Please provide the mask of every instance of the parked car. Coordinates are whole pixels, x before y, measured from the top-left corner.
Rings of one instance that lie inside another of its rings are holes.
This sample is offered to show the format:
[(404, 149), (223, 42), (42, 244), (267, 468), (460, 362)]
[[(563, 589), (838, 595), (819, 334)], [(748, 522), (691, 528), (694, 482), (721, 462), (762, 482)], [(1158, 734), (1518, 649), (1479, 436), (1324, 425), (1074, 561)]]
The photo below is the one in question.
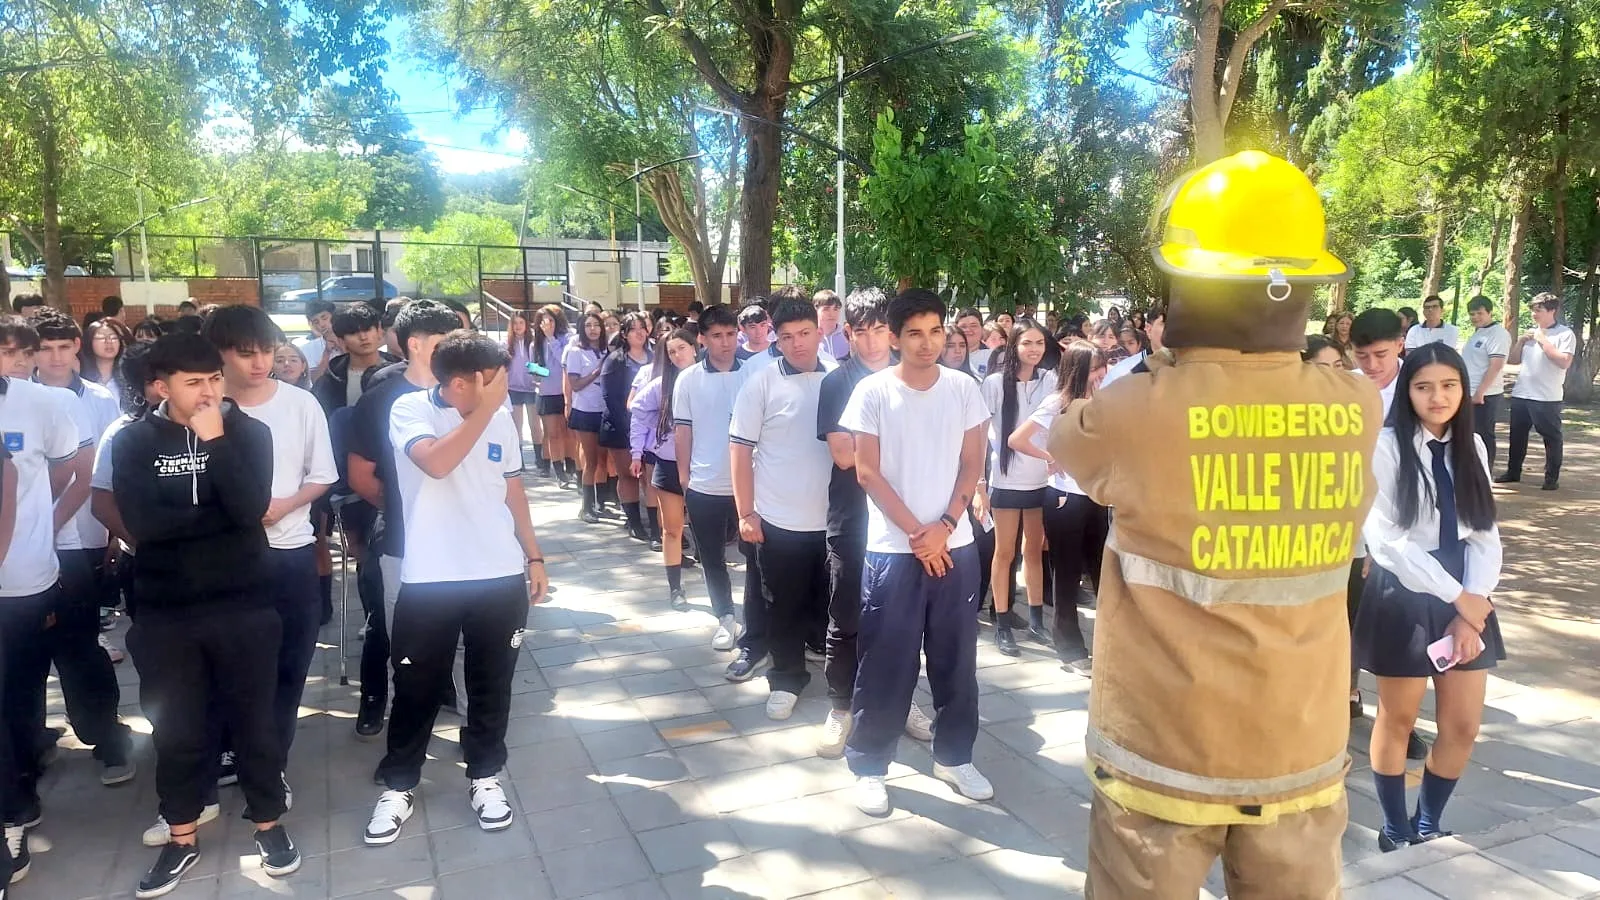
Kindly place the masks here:
[[(21, 271), (21, 277), (37, 280), (46, 277), (45, 265), (41, 260)], [(84, 267), (75, 265), (66, 265), (64, 274), (68, 276), (86, 276), (91, 273)], [(15, 270), (8, 270), (8, 274), (16, 275)]]
[[(335, 275), (324, 280), (318, 288), (284, 291), (273, 306), (288, 313), (302, 310), (306, 302), (319, 298), (334, 303), (347, 303), (372, 300), (375, 294), (374, 276), (370, 274)], [(389, 299), (398, 295), (397, 288), (384, 280), (381, 284), (382, 297)]]

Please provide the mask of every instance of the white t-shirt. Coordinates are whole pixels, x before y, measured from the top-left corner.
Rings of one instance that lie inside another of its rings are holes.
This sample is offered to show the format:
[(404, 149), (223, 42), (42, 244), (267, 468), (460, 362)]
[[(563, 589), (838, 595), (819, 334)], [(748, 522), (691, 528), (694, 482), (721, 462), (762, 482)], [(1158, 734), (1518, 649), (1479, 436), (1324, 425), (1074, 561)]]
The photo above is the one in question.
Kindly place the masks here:
[(736, 359), (733, 368), (725, 372), (713, 369), (708, 359), (693, 365), (679, 375), (674, 386), (672, 405), (674, 424), (692, 427), (692, 445), (689, 463), (690, 481), (686, 488), (707, 495), (732, 496), (729, 437), (735, 400), (751, 373), (750, 369)]
[[(1009, 438), (1009, 434), (1003, 434), (1002, 410), (1005, 373), (996, 373), (982, 380), (982, 393), (990, 416), (988, 432), (989, 448), (989, 470), (988, 485), (992, 489), (1032, 491), (1043, 488), (1047, 482), (1048, 466), (1043, 460), (1013, 452), (1004, 472), (1001, 467), (1001, 449)], [(1012, 426), (1013, 431), (1029, 418), (1039, 405), (1057, 392), (1057, 375), (1051, 371), (1044, 371), (1031, 381), (1018, 383), (1016, 396), (1017, 406)]]
[(302, 353), (306, 358), (308, 366), (314, 371), (322, 361), (327, 348), (327, 342), (321, 337), (314, 334), (296, 339), (292, 342)]
[[(113, 443), (116, 436), (127, 425), (138, 420), (137, 416), (124, 414), (110, 423), (97, 441), (93, 466), (93, 472), (90, 483), (92, 490), (113, 491), (114, 464), (113, 459)], [(123, 552), (134, 553), (134, 548), (119, 540), (119, 546)]]
[[(266, 425), (271, 432), (273, 448), (273, 471), (271, 495), (274, 499), (288, 498), (307, 484), (334, 484), (338, 478), (327, 422), (321, 405), (308, 391), (286, 383), (274, 382), (275, 394), (264, 403), (254, 406), (239, 405), (240, 411)], [(296, 549), (314, 542), (314, 531), (310, 518), (311, 504), (306, 504), (290, 512), (266, 530), (269, 546), (274, 549)]]
[(59, 565), (55, 550), (53, 528), (54, 503), (50, 483), (49, 465), (71, 459), (81, 448), (92, 444), (92, 437), (80, 440), (73, 414), (76, 399), (71, 391), (8, 377), (0, 382), (5, 390), (0, 395), (0, 437), (17, 470), (15, 527), (10, 547), (0, 565), (0, 598), (33, 596), (51, 588), (58, 578)]
[(414, 463), (407, 452), (420, 440), (441, 438), (463, 424), (461, 413), (443, 403), (436, 389), (408, 392), (395, 401), (390, 414), (389, 433), (402, 501), (405, 545), (401, 567), (401, 583), (411, 584), (487, 580), (524, 574), (524, 556), (506, 500), (506, 479), (521, 475), (522, 465), (518, 433), (507, 410), (497, 409), (485, 430), (459, 465), (443, 478), (432, 478)]
[[(938, 380), (925, 392), (908, 388), (893, 366), (864, 378), (857, 386), (839, 421), (842, 427), (879, 438), (879, 472), (921, 524), (937, 521), (947, 508), (959, 473), (961, 451), (966, 431), (982, 425), (990, 417), (977, 383), (965, 374), (937, 366)], [(909, 538), (873, 503), (868, 503), (868, 551), (910, 554)], [(974, 540), (967, 515), (959, 515), (947, 547), (962, 547)]]
[[(583, 349), (575, 340), (567, 344), (562, 353), (562, 365), (566, 375), (573, 378), (581, 378), (586, 377), (600, 368), (604, 357), (591, 350)], [(572, 393), (572, 410), (585, 412), (605, 412), (604, 387), (600, 378), (596, 378), (583, 388)]]
[(1406, 349), (1413, 349), (1431, 343), (1442, 343), (1454, 349), (1459, 344), (1459, 332), (1455, 325), (1441, 322), (1440, 326), (1436, 328), (1429, 328), (1425, 322), (1418, 322), (1409, 329), (1404, 342)]
[(762, 520), (782, 529), (800, 532), (826, 532), (832, 458), (826, 442), (817, 440), (818, 406), (822, 380), (831, 367), (819, 361), (815, 371), (801, 372), (793, 369), (782, 359), (749, 376), (736, 399), (730, 424), (730, 441), (753, 448), (755, 508)]
[(1109, 368), (1100, 385), (1101, 389), (1108, 386), (1126, 375), (1131, 374), (1138, 365), (1146, 359), (1149, 353), (1142, 350), (1137, 353), (1131, 355), (1116, 363)]
[[(1037, 425), (1039, 429), (1034, 435), (1031, 443), (1038, 448), (1047, 450), (1049, 433), (1061, 409), (1060, 392), (1056, 391), (1038, 406), (1027, 420)], [(1059, 467), (1048, 475), (1048, 486), (1064, 493), (1086, 495), (1074, 479)]]
[[(1558, 366), (1546, 356), (1544, 349), (1538, 343), (1530, 342), (1522, 347), (1520, 374), (1513, 386), (1512, 397), (1546, 402), (1563, 400), (1566, 370)], [(1575, 334), (1568, 326), (1557, 324), (1543, 332), (1559, 351), (1571, 355), (1575, 354), (1577, 343)]]
[[(73, 391), (73, 417), (80, 439), (81, 452), (94, 456), (97, 452), (95, 448), (100, 435), (120, 417), (120, 409), (117, 401), (108, 389), (98, 384), (78, 379), (77, 389)], [(109, 540), (107, 529), (92, 515), (90, 501), (87, 498), (71, 520), (62, 526), (56, 537), (56, 547), (60, 550), (103, 549)]]
[[(1506, 359), (1510, 348), (1510, 336), (1501, 324), (1493, 323), (1488, 326), (1476, 329), (1468, 339), (1462, 351), (1470, 382), (1469, 391), (1475, 393), (1483, 381), (1494, 358)], [(1484, 387), (1484, 396), (1502, 395), (1504, 388), (1504, 378), (1496, 377), (1493, 382)]]

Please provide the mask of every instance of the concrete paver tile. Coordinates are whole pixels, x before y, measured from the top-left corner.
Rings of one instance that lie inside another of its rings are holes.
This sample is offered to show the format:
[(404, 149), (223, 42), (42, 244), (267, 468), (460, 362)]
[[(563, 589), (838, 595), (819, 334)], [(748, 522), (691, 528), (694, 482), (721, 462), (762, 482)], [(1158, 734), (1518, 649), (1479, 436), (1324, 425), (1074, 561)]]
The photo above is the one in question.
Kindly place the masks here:
[(1557, 900), (1562, 896), (1509, 869), (1482, 856), (1467, 854), (1423, 867), (1407, 873), (1407, 878), (1450, 900), (1553, 900)]
[(647, 879), (650, 875), (649, 863), (633, 837), (622, 838), (541, 855), (546, 874), (558, 898), (572, 898), (630, 884)]
[(719, 862), (743, 855), (745, 851), (728, 823), (715, 818), (678, 824), (635, 834), (654, 871), (662, 875), (687, 870), (701, 870), (713, 867)]

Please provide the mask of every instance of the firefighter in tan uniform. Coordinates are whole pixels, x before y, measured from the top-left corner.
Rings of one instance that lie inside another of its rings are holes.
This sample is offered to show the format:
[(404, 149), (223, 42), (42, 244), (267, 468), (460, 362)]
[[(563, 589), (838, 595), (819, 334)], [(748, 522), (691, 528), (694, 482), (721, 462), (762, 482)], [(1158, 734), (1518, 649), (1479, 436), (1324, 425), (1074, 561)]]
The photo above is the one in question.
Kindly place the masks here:
[(1300, 361), (1313, 285), (1347, 278), (1347, 266), (1325, 249), (1323, 209), (1311, 182), (1292, 165), (1262, 152), (1246, 152), (1212, 163), (1182, 180), (1164, 199), (1165, 227), (1153, 256), (1171, 283), (1165, 342), (1173, 356), (1063, 410), (1050, 433), (1049, 452), (1093, 499), (1116, 510), (1100, 581), (1086, 764), (1095, 789), (1089, 849), (1088, 894), (1094, 900), (1194, 900), (1216, 856), (1222, 855), (1230, 900), (1306, 900), (1340, 897), (1340, 842), (1348, 815), (1342, 782), (1347, 768), (1349, 639), (1344, 597), (1352, 551), (1375, 491), (1368, 465), (1382, 423), (1379, 396), (1369, 381)]

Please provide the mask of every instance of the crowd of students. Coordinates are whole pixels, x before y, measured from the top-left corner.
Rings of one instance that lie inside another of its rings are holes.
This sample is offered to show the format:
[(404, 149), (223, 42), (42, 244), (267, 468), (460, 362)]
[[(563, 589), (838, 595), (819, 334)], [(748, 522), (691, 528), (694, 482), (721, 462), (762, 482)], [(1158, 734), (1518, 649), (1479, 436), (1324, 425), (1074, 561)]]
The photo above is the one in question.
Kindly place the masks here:
[[(0, 421), (5, 437), (0, 580), (0, 801), (14, 881), (30, 866), (25, 833), (44, 818), (35, 788), (56, 736), (44, 730), (44, 680), (54, 664), (77, 739), (93, 748), (107, 786), (136, 777), (101, 612), (125, 604), (143, 707), (153, 726), (159, 815), (143, 842), (161, 850), (135, 895), (155, 898), (173, 889), (198, 858), (197, 828), (218, 817), (217, 786), (239, 783), (265, 872), (278, 878), (298, 869), (300, 855), (279, 820), (293, 803), (284, 769), (319, 628), (331, 614), (327, 539), (336, 516), (367, 619), (356, 735), (388, 734), (366, 844), (393, 843), (412, 814), (431, 727), (441, 706), (460, 711), (469, 803), (484, 830), (507, 828), (514, 815), (500, 783), (511, 680), (529, 604), (549, 590), (523, 487), (528, 474), (576, 491), (583, 523), (617, 522), (661, 556), (668, 606), (689, 609), (681, 568), (700, 565), (729, 681), (768, 677), (767, 716), (787, 720), (810, 682), (807, 659), (821, 663), (831, 710), (819, 728), (818, 755), (847, 760), (863, 812), (887, 813), (886, 771), (900, 733), (932, 744), (936, 775), (973, 800), (994, 796), (971, 757), (977, 726), (976, 640), (985, 605), (999, 653), (1019, 655), (1018, 635), (1051, 649), (1069, 670), (1092, 671), (1077, 609), (1092, 604), (1113, 512), (1089, 497), (1045, 447), (1053, 421), (1069, 406), (1148, 366), (1166, 334), (1162, 308), (1099, 320), (953, 310), (927, 290), (806, 293), (789, 286), (740, 308), (692, 304), (687, 316), (585, 308), (572, 325), (559, 305), (514, 315), (502, 342), (473, 331), (465, 308), (428, 300), (307, 308), (311, 336), (289, 343), (258, 307), (209, 307), (129, 331), (110, 307), (86, 327), (35, 302), (0, 321)], [(1438, 836), (1444, 801), (1466, 765), (1483, 701), (1483, 670), (1505, 655), (1488, 596), (1499, 577), (1499, 541), (1488, 477), (1503, 362), (1523, 364), (1512, 398), (1511, 482), (1517, 480), (1530, 427), (1547, 438), (1547, 489), (1560, 473), (1560, 376), (1572, 351), (1553, 296), (1532, 301), (1539, 328), (1512, 344), (1482, 297), (1468, 304), (1477, 330), (1458, 354), (1431, 301), (1411, 333), (1386, 309), (1336, 319), (1304, 352), (1307, 363), (1358, 369), (1377, 387), (1389, 426), (1374, 462), (1380, 499), (1351, 569), (1348, 605), (1358, 664), (1380, 677), (1372, 761), (1385, 816), (1384, 849)], [(1448, 674), (1398, 638), (1409, 621), (1456, 638)], [(1440, 739), (1430, 750), (1411, 731), (1427, 675), (1440, 685)], [(1404, 817), (1404, 756), (1429, 759), (1419, 817)], [(742, 618), (736, 615), (725, 550), (734, 544), (745, 561)], [(924, 665), (934, 700), (932, 717), (911, 700)], [(1351, 716), (1364, 710), (1351, 672)], [(1012, 612), (1020, 588), (1028, 615)]]

